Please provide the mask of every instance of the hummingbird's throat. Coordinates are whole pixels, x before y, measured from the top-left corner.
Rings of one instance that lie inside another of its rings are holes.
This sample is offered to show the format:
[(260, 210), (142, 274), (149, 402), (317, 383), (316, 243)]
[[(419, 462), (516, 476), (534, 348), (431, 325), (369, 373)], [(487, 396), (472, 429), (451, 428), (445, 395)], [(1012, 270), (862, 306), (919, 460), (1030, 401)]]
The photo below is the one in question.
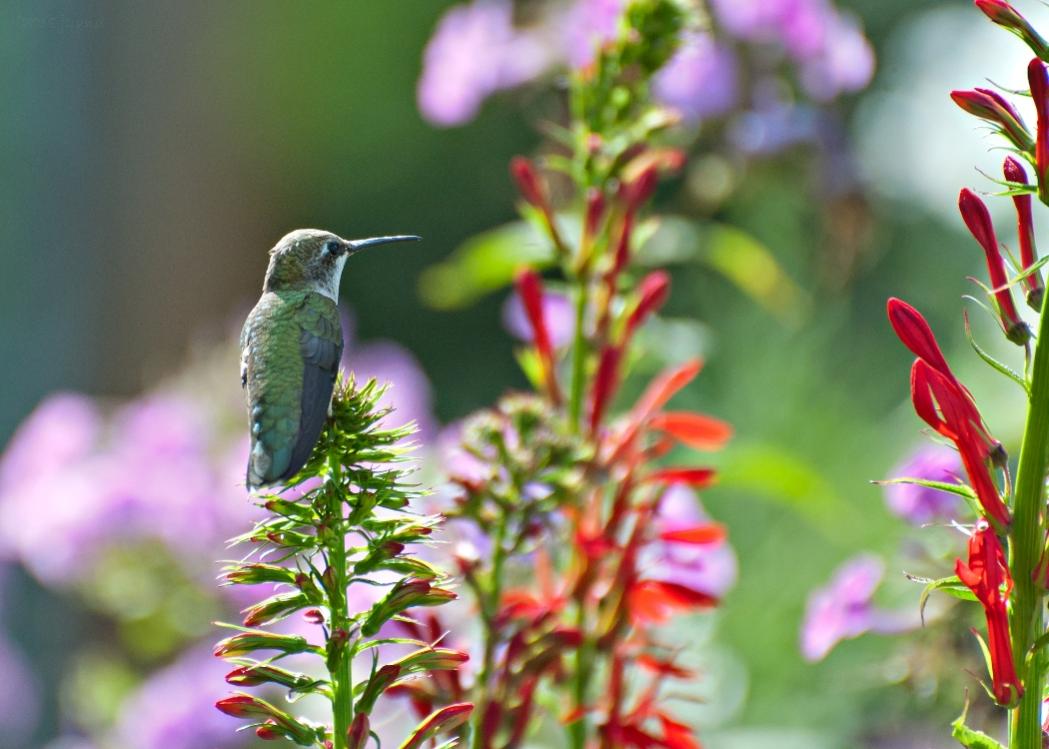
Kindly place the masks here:
[(345, 253), (335, 259), (335, 263), (332, 268), (330, 273), (326, 279), (316, 282), (313, 286), (313, 290), (322, 295), (331, 299), (337, 303), (338, 301), (341, 277), (348, 255)]

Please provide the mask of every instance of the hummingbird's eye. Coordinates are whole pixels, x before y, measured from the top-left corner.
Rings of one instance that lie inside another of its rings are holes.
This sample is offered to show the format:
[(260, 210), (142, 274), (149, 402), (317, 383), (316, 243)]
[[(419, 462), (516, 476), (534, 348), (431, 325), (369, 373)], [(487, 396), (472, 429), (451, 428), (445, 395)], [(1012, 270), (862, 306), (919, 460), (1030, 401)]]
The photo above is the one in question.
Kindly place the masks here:
[(340, 243), (335, 240), (328, 240), (325, 244), (323, 249), (326, 254), (331, 255), (336, 255), (340, 247)]

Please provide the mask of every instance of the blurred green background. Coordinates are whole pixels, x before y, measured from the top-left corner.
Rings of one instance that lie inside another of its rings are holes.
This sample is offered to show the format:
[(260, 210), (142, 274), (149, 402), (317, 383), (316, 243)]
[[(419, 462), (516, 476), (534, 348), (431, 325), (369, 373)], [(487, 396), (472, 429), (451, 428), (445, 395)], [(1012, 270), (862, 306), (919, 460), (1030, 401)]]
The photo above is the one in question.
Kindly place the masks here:
[[(553, 107), (524, 93), (497, 96), (469, 126), (441, 130), (423, 123), (414, 104), (421, 51), (447, 1), (289, 3), (270, 2), (84, 3), (14, 1), (0, 6), (0, 134), (2, 257), (0, 277), (0, 438), (5, 438), (44, 395), (58, 388), (105, 396), (132, 396), (177, 370), (192, 351), (207, 343), (234, 346), (236, 328), (259, 291), (268, 248), (290, 228), (316, 225), (350, 237), (413, 231), (426, 241), (355, 258), (342, 282), (360, 339), (393, 338), (415, 353), (431, 381), (438, 418), (450, 422), (523, 383), (500, 321), (501, 293), (461, 311), (433, 311), (416, 291), (420, 274), (472, 235), (513, 218), (515, 196), (505, 168), (511, 155), (532, 152), (542, 140), (535, 123)], [(868, 91), (833, 107), (848, 136), (837, 155), (806, 150), (754, 161), (733, 173), (731, 194), (713, 206), (695, 200), (686, 178), (662, 189), (659, 207), (733, 224), (763, 244), (809, 301), (794, 318), (775, 315), (720, 275), (701, 265), (675, 268), (671, 313), (698, 318), (708, 327), (708, 365), (688, 403), (734, 422), (739, 437), (723, 458), (724, 485), (703, 498), (710, 513), (728, 524), (740, 564), (740, 580), (715, 619), (705, 671), (716, 697), (698, 713), (708, 747), (947, 747), (944, 727), (979, 684), (963, 673), (938, 691), (891, 638), (869, 637), (842, 645), (820, 664), (804, 664), (796, 646), (806, 596), (843, 559), (866, 549), (889, 556), (885, 601), (916, 608), (918, 591), (898, 574), (909, 562), (899, 556), (917, 534), (888, 513), (873, 479), (882, 478), (922, 437), (906, 400), (908, 358), (883, 317), (886, 296), (900, 295), (922, 308), (1003, 441), (1012, 445), (1020, 428), (1008, 392), (964, 350), (959, 298), (973, 289), (964, 276), (979, 273), (981, 254), (950, 213), (959, 186), (982, 184), (973, 164), (997, 170), (989, 141), (946, 98), (950, 88), (980, 85), (987, 76), (1006, 86), (1022, 86), (1024, 52), (962, 1), (858, 0), (839, 4), (857, 13), (877, 50), (880, 70)], [(21, 575), (6, 610), (7, 624), (46, 684), (56, 681), (69, 643), (93, 634), (77, 627), (76, 610)], [(60, 729), (51, 697), (32, 746), (42, 746)]]

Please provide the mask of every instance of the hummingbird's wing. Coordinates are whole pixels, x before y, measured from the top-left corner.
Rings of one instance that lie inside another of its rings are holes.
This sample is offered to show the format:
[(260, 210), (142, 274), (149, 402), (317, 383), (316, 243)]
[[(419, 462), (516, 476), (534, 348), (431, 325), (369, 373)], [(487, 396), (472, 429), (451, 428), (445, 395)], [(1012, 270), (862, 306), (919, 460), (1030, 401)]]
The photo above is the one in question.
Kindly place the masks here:
[(298, 433), (292, 448), (290, 461), (286, 470), (279, 478), (284, 481), (295, 475), (307, 461), (326, 421), (343, 348), (342, 332), (335, 303), (321, 294), (309, 293), (304, 300), (302, 312), (298, 317), (300, 324), (300, 349), (303, 361), (303, 372), (301, 402), (301, 413)]

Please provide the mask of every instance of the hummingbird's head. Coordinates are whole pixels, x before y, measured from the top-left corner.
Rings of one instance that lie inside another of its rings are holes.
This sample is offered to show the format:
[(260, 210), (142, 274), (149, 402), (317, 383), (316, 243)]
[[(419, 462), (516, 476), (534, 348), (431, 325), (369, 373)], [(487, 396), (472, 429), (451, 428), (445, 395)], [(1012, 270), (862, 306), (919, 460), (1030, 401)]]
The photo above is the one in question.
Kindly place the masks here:
[(272, 248), (264, 285), (264, 291), (312, 289), (337, 301), (341, 274), (346, 260), (349, 256), (366, 247), (396, 241), (419, 240), (418, 236), (402, 235), (353, 240), (346, 240), (330, 232), (314, 229), (298, 229), (287, 234)]

